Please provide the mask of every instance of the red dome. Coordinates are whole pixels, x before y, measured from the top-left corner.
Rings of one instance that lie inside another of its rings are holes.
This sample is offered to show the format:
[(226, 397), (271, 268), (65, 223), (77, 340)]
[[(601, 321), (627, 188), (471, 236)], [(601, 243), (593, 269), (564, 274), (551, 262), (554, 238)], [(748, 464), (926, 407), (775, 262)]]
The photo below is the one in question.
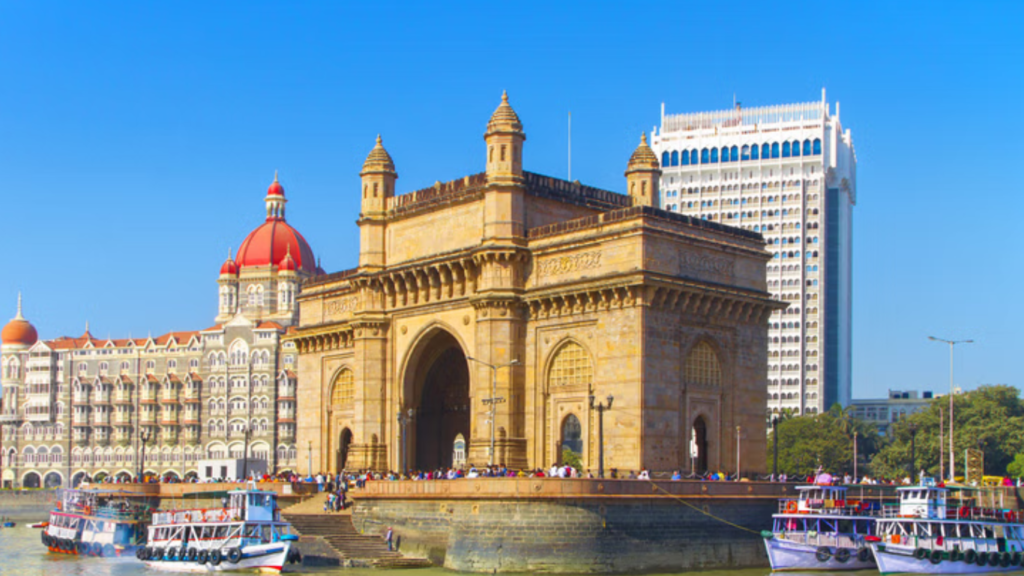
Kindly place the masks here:
[(0, 332), (0, 341), (6, 345), (24, 345), (29, 346), (35, 343), (38, 339), (37, 331), (31, 323), (21, 318), (15, 318), (8, 323)]
[(312, 274), (316, 271), (315, 257), (309, 245), (302, 235), (282, 219), (269, 219), (248, 235), (238, 251), (236, 260), (239, 268), (274, 265), (280, 267), (289, 253), (296, 269)]
[(291, 256), (290, 252), (285, 254), (286, 255), (279, 266), (279, 270), (284, 271), (296, 271), (297, 267), (295, 261)]
[(230, 257), (225, 261), (220, 270), (220, 275), (237, 275), (238, 271), (238, 267), (234, 260)]
[(274, 180), (268, 189), (267, 194), (269, 196), (284, 196), (284, 190), (281, 184), (279, 183), (276, 171)]

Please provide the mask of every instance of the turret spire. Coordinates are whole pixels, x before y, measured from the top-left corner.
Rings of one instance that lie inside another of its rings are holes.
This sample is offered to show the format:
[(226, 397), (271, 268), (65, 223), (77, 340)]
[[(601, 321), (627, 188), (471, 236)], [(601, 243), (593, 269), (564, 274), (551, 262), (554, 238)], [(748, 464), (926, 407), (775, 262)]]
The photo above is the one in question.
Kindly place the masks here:
[(284, 220), (286, 199), (283, 187), (279, 182), (278, 177), (278, 171), (275, 170), (274, 180), (269, 187), (265, 198), (267, 217), (268, 220), (277, 219)]
[(17, 302), (17, 313), (15, 317), (16, 320), (23, 320), (22, 307), (22, 295), (19, 291)]

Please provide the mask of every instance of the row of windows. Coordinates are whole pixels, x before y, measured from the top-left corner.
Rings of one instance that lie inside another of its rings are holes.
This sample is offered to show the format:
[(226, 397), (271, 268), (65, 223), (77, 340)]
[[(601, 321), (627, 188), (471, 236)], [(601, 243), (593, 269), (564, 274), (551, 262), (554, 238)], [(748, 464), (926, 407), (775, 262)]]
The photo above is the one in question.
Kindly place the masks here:
[(662, 154), (662, 167), (672, 166), (722, 163), (755, 160), (821, 155), (821, 139), (805, 139), (802, 143), (798, 140), (776, 143), (757, 145), (731, 146), (717, 147), (666, 152)]
[[(772, 379), (768, 381), (769, 386), (773, 386), (786, 385), (799, 385), (799, 378), (792, 378), (788, 379)], [(818, 378), (806, 378), (805, 381), (805, 385), (810, 386), (816, 386), (818, 383)]]

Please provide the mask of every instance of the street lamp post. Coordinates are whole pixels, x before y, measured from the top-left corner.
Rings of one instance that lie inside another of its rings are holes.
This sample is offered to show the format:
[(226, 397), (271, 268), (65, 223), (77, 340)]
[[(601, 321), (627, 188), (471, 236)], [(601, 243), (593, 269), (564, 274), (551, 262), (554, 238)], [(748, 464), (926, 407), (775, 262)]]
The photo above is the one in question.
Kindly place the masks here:
[(773, 449), (773, 465), (772, 480), (777, 482), (778, 476), (778, 426), (779, 420), (777, 416), (773, 416), (771, 423), (772, 425)]
[(954, 421), (953, 398), (954, 387), (953, 380), (953, 371), (954, 347), (956, 344), (969, 343), (973, 343), (973, 340), (950, 340), (928, 336), (929, 340), (948, 344), (950, 355), (950, 378), (949, 401), (949, 449), (950, 453), (949, 464), (949, 482), (955, 482), (954, 432)]
[(916, 423), (911, 422), (908, 426), (911, 436), (911, 448), (910, 469), (911, 479), (916, 473), (916, 435), (918, 428)]
[(413, 420), (415, 410), (410, 407), (406, 413), (399, 411), (397, 418), (400, 426), (401, 439), (400, 443), (399, 466), (399, 475), (404, 474), (407, 469), (407, 426)]
[[(142, 431), (140, 430), (139, 438), (140, 442), (139, 444), (141, 449), (141, 459), (138, 460), (138, 472), (137, 477), (142, 483), (144, 470), (144, 463), (146, 444), (152, 439), (152, 433), (148, 430)], [(135, 456), (139, 457), (138, 451)]]
[(244, 483), (248, 478), (248, 457), (249, 441), (251, 430), (251, 426), (248, 422), (244, 425), (243, 432), (244, 436), (243, 451), (243, 472), (242, 479)]
[(854, 430), (853, 437), (853, 480), (856, 484), (858, 476), (858, 432)]
[(308, 474), (307, 477), (313, 477), (311, 472), (312, 468), (312, 442), (310, 439), (308, 442), (308, 463), (307, 470)]
[(497, 372), (499, 368), (510, 367), (519, 364), (518, 358), (505, 364), (499, 365), (494, 365), (480, 360), (473, 357), (467, 357), (468, 360), (481, 364), (491, 369), (492, 373), (492, 382), (491, 397), (483, 400), (484, 403), (490, 405), (490, 435), (489, 466), (494, 466), (495, 462), (496, 415), (496, 408), (498, 403), (505, 402), (505, 398), (497, 396)]
[(604, 461), (603, 438), (603, 415), (605, 411), (611, 409), (614, 398), (612, 395), (606, 396), (607, 404), (599, 403), (595, 403), (596, 397), (592, 393), (589, 397), (589, 408), (598, 412), (598, 430), (599, 434), (598, 441), (598, 457), (599, 477), (604, 479)]
[(736, 478), (737, 482), (740, 478), (741, 462), (741, 426), (737, 425), (736, 428)]

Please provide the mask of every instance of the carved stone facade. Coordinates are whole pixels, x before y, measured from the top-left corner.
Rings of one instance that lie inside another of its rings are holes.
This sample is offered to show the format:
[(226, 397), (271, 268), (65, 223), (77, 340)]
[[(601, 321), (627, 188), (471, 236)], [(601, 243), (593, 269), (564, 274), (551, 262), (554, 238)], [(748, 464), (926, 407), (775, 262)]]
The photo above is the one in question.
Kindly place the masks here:
[[(765, 384), (767, 317), (781, 306), (766, 292), (764, 242), (758, 234), (665, 212), (652, 205), (660, 173), (656, 157), (642, 141), (626, 171), (628, 196), (522, 171), (524, 134), (519, 119), (504, 97), (486, 132), (486, 172), (395, 197), (396, 167), (379, 140), (363, 166), (360, 267), (306, 280), (299, 298), (300, 328), (289, 337), (299, 349), (298, 446), (308, 450), (312, 472), (346, 469), (427, 469), (451, 465), (455, 439), (467, 440), (467, 464), (484, 465), (492, 461), (514, 467), (546, 467), (561, 459), (564, 447), (579, 452), (586, 468), (598, 468), (598, 416), (591, 399), (613, 404), (604, 415), (605, 467), (623, 470), (735, 469), (738, 432), (743, 472), (765, 470)], [(699, 452), (690, 454), (691, 439)]]

